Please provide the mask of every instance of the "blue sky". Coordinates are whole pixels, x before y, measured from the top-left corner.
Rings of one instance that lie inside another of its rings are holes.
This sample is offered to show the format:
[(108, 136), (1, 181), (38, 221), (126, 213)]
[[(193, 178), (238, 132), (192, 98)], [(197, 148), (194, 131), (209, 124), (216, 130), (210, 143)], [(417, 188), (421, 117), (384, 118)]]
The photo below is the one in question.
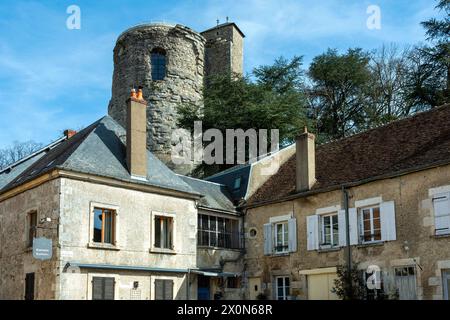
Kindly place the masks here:
[[(436, 14), (433, 0), (382, 0), (378, 1), (352, 0), (285, 0), (194, 1), (108, 0), (36, 1), (0, 0), (0, 148), (10, 145), (14, 141), (32, 140), (47, 143), (60, 136), (65, 128), (78, 129), (91, 123), (107, 113), (107, 107), (110, 97), (113, 66), (112, 52), (116, 39), (121, 32), (131, 26), (142, 22), (161, 21), (184, 24), (200, 32), (215, 25), (218, 18), (223, 23), (227, 16), (239, 26), (245, 34), (244, 61), (245, 71), (250, 72), (255, 66), (272, 63), (275, 58), (281, 55), (288, 57), (302, 54), (307, 65), (314, 56), (330, 47), (345, 50), (350, 47), (361, 47), (368, 50), (395, 42), (402, 46), (424, 41), (424, 32), (419, 23)], [(368, 5), (378, 5), (381, 10), (381, 30), (370, 30), (365, 26), (368, 16), (366, 12)], [(81, 30), (66, 29), (67, 7), (73, 4), (81, 8)]]

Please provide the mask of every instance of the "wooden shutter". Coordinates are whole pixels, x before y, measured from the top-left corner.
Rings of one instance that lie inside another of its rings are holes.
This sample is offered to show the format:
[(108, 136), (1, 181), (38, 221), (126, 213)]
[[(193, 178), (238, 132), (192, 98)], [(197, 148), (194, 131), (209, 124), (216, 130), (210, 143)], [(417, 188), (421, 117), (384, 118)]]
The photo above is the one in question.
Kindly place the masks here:
[(156, 281), (155, 279), (155, 300), (164, 300), (164, 284), (163, 280), (161, 280), (157, 279)]
[(115, 283), (115, 279), (113, 278), (103, 278), (104, 282), (104, 300), (114, 300)]
[(272, 253), (273, 247), (273, 243), (272, 224), (270, 223), (266, 224), (264, 224), (264, 255), (271, 255)]
[(173, 300), (173, 281), (171, 280), (164, 280), (164, 299), (167, 300)]
[(95, 300), (103, 300), (103, 279), (100, 277), (93, 277), (92, 282), (92, 299)]
[(319, 215), (310, 215), (312, 216), (307, 216), (307, 250), (311, 251), (312, 250), (317, 250), (319, 247), (319, 229), (318, 231), (319, 223)]
[(387, 202), (382, 202), (380, 205), (380, 212), (381, 234), (381, 239), (384, 241), (391, 241), (396, 240), (396, 234), (395, 211), (395, 206), (394, 201), (389, 201)]
[(444, 193), (442, 194), (438, 194), (434, 196), (433, 200), (435, 228), (435, 232), (437, 235), (441, 234), (445, 234), (450, 232), (450, 199), (448, 193)]
[(350, 245), (355, 245), (359, 243), (358, 222), (357, 212), (356, 208), (349, 208), (349, 225), (350, 241)]
[(289, 252), (296, 252), (297, 250), (297, 226), (296, 219), (294, 218), (292, 218), (288, 220), (288, 244)]
[(343, 247), (347, 245), (346, 241), (346, 227), (345, 210), (339, 210), (338, 215), (338, 224), (339, 242), (339, 246)]

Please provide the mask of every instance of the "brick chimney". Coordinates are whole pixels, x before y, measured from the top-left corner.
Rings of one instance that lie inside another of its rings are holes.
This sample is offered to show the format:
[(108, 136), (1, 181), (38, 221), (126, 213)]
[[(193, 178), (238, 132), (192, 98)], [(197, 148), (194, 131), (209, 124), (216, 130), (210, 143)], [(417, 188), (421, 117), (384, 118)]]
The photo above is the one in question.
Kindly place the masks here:
[(130, 97), (127, 101), (127, 112), (126, 145), (127, 159), (126, 157), (127, 166), (132, 178), (142, 179), (146, 179), (147, 175), (147, 118), (146, 114), (147, 102), (143, 99), (142, 88), (139, 88), (137, 94), (135, 89), (132, 89)]
[(316, 180), (315, 171), (315, 134), (308, 133), (306, 125), (303, 133), (296, 137), (296, 190), (297, 192), (310, 190), (314, 184)]

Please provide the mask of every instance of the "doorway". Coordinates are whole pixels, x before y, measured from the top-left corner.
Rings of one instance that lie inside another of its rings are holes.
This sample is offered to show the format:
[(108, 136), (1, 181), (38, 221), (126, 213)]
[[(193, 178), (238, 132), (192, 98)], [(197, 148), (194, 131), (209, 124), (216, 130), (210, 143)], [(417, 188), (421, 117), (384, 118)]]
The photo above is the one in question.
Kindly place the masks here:
[(395, 284), (398, 291), (400, 301), (401, 300), (417, 300), (416, 281), (416, 272), (414, 266), (407, 266), (405, 267), (401, 267), (395, 268)]
[(210, 277), (207, 277), (202, 275), (198, 275), (198, 283), (197, 296), (198, 300), (210, 300)]

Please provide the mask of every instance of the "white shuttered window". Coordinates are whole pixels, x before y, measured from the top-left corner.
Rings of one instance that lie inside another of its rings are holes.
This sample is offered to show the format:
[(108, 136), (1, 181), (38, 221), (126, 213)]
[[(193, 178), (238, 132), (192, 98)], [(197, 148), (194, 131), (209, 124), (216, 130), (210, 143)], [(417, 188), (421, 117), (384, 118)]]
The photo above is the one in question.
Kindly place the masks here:
[(450, 193), (443, 193), (441, 194), (436, 194), (433, 198), (434, 217), (435, 225), (435, 235), (450, 234)]

